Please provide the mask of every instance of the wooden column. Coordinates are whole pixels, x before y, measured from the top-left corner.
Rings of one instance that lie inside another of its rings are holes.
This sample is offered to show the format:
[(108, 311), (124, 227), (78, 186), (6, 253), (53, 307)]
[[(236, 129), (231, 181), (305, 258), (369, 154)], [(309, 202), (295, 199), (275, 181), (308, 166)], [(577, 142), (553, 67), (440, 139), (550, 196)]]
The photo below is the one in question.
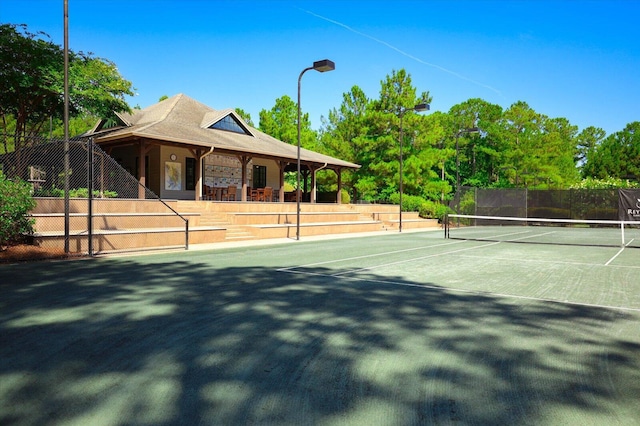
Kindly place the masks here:
[(310, 199), (310, 203), (316, 203), (317, 186), (316, 183), (316, 174), (319, 169), (313, 168), (310, 166), (311, 184)]
[[(308, 191), (308, 180), (310, 172), (310, 169), (308, 165), (306, 169), (302, 169), (303, 185), (303, 193), (307, 193)], [(303, 200), (303, 198), (301, 198), (301, 203)]]
[(138, 199), (145, 199), (146, 177), (146, 169), (145, 164), (146, 154), (150, 151), (151, 147), (147, 145), (145, 141), (141, 140), (139, 143), (138, 164), (139, 175), (138, 177), (139, 181), (138, 192)]
[(198, 201), (201, 199), (203, 185), (202, 178), (202, 164), (204, 156), (202, 155), (202, 151), (198, 150), (195, 156), (196, 160), (196, 167), (195, 174), (196, 178), (195, 195), (195, 200)]
[(205, 156), (209, 154), (212, 150), (206, 153), (201, 149), (195, 149), (191, 148), (190, 151), (192, 155), (196, 160), (196, 167), (195, 174), (196, 178), (195, 197), (195, 201), (199, 201), (201, 199), (203, 186), (202, 179), (202, 163)]
[(341, 204), (341, 199), (342, 179), (342, 169), (340, 168), (336, 170), (337, 178), (337, 201), (336, 199), (337, 204)]
[(242, 181), (241, 190), (241, 201), (246, 203), (247, 199), (247, 167), (248, 163), (252, 160), (252, 157), (245, 155), (238, 155), (237, 157), (241, 164), (242, 173), (241, 177)]
[(278, 199), (280, 202), (284, 202), (284, 185), (285, 181), (284, 180), (284, 176), (285, 170), (289, 163), (285, 161), (278, 161), (277, 163), (280, 171), (279, 188), (279, 195)]

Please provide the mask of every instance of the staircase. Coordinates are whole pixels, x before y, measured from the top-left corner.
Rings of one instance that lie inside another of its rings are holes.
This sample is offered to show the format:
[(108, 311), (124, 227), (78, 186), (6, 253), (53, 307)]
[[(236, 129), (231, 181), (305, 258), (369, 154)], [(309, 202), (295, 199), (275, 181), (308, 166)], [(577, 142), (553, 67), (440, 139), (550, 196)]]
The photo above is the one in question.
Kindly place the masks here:
[[(184, 201), (178, 201), (178, 211), (195, 215), (194, 223), (200, 226), (213, 226), (226, 229), (225, 241), (273, 238), (292, 238), (297, 232), (297, 220), (296, 203), (237, 202)], [(392, 205), (345, 205), (317, 203), (318, 204), (302, 203), (300, 214), (300, 236), (397, 230), (399, 222), (397, 207)], [(403, 213), (403, 228), (428, 228), (437, 226), (437, 221), (419, 218), (417, 213)]]
[(225, 237), (225, 241), (239, 241), (255, 239), (254, 235), (248, 227), (233, 224), (233, 215), (213, 208), (214, 204), (212, 202), (202, 201), (198, 202), (194, 201), (179, 201), (178, 206), (181, 213), (192, 214), (196, 215), (194, 219), (194, 225), (221, 228), (226, 230)]
[[(96, 254), (166, 248), (187, 248), (189, 244), (197, 244), (223, 241), (227, 231), (219, 226), (199, 224), (200, 215), (199, 211), (186, 212), (179, 217), (176, 213), (176, 201), (168, 201), (163, 203), (156, 199), (139, 200), (123, 199), (95, 199), (92, 204), (92, 220), (90, 233), (88, 221), (88, 200), (75, 198), (70, 200), (68, 223), (69, 227), (68, 244), (71, 253), (88, 253), (90, 248), (89, 235), (91, 235), (91, 250)], [(33, 244), (44, 248), (61, 249), (65, 248), (65, 213), (64, 200), (59, 198), (36, 197), (36, 207), (29, 213), (34, 222)], [(189, 222), (188, 232), (185, 218)]]
[[(297, 203), (275, 202), (228, 202), (165, 200), (164, 204), (157, 200), (101, 199), (93, 201), (92, 248), (94, 254), (124, 251), (186, 247), (190, 245), (275, 238), (295, 238), (298, 230)], [(397, 207), (390, 205), (346, 205), (318, 203), (302, 203), (299, 218), (300, 236), (310, 236), (397, 230), (399, 221)], [(64, 229), (65, 223), (63, 199), (38, 198), (36, 208), (30, 213), (35, 222), (34, 244), (44, 247), (58, 249), (64, 247), (65, 241)], [(89, 245), (87, 200), (73, 199), (70, 206), (70, 250), (74, 253), (87, 253)], [(429, 228), (438, 226), (437, 221), (422, 219), (415, 213), (403, 213), (403, 228)], [(183, 218), (188, 219), (188, 234), (186, 224)], [(182, 217), (176, 215), (174, 211), (179, 212)]]

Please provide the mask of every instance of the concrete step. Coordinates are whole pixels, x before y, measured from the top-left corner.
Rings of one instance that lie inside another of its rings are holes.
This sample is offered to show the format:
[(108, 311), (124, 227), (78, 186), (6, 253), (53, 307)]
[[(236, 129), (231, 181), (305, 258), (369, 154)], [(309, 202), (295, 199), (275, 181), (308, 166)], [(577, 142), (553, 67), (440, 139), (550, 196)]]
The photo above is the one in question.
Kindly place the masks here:
[[(92, 241), (94, 254), (102, 254), (128, 250), (149, 249), (171, 247), (185, 247), (187, 243), (185, 227), (174, 228), (103, 230), (94, 232)], [(195, 244), (219, 242), (224, 241), (226, 230), (221, 228), (207, 227), (195, 227), (189, 229), (188, 244)], [(36, 245), (46, 248), (57, 248), (64, 247), (65, 241), (64, 232), (50, 232), (36, 233), (33, 238)], [(69, 237), (70, 252), (75, 253), (88, 252), (89, 241), (87, 232), (72, 232)]]
[[(295, 203), (240, 202), (184, 201), (173, 201), (171, 206), (189, 220), (189, 244), (195, 244), (273, 238), (292, 238), (296, 236), (298, 216)], [(93, 233), (94, 249), (97, 253), (124, 250), (148, 249), (186, 245), (186, 227), (183, 221), (158, 200), (100, 200), (98, 212), (94, 211)], [(368, 232), (398, 229), (399, 216), (397, 206), (370, 206), (366, 208), (350, 205), (302, 203), (300, 215), (300, 235), (305, 236)], [(54, 248), (64, 247), (64, 220), (60, 200), (39, 200), (39, 209), (33, 212), (38, 233), (34, 237), (36, 244)], [(71, 227), (71, 252), (82, 252), (87, 250), (87, 227), (86, 200), (72, 202)], [(437, 221), (421, 219), (416, 212), (403, 212), (403, 228), (424, 228), (438, 226)]]

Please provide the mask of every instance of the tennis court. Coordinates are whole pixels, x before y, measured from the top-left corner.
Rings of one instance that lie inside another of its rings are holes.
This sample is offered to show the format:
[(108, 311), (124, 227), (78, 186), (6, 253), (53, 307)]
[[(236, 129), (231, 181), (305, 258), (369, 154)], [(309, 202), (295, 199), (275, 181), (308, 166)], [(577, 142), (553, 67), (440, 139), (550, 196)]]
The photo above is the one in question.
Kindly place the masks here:
[(595, 247), (445, 239), (442, 231), (393, 233), (344, 239), (291, 241), (284, 244), (179, 252), (127, 257), (0, 266), (0, 424), (296, 424), (408, 425), (413, 424), (636, 424), (640, 412), (640, 250), (628, 247)]

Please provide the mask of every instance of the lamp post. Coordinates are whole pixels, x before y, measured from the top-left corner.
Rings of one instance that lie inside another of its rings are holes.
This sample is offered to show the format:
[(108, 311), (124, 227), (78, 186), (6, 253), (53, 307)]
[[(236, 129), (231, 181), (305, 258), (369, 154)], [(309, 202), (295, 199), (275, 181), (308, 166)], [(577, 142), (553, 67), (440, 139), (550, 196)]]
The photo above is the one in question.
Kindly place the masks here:
[(64, 0), (63, 5), (64, 46), (63, 48), (64, 62), (64, 80), (63, 85), (64, 107), (63, 111), (64, 143), (63, 149), (64, 153), (64, 237), (64, 249), (65, 253), (70, 253), (70, 209), (69, 186), (70, 156), (69, 133), (69, 40), (68, 19), (69, 15), (68, 4), (68, 0)]
[(400, 149), (399, 160), (399, 232), (402, 232), (402, 207), (403, 185), (403, 137), (404, 139), (403, 130), (403, 118), (405, 113), (409, 111), (423, 112), (430, 110), (430, 105), (426, 103), (416, 104), (413, 108), (401, 108), (399, 112), (400, 124), (400, 140), (399, 145)]
[(300, 188), (301, 162), (301, 95), (300, 97), (301, 89), (301, 80), (304, 73), (310, 70), (315, 70), (319, 72), (325, 72), (335, 70), (335, 63), (327, 59), (313, 62), (313, 66), (305, 68), (299, 75), (297, 93), (297, 176), (296, 199), (297, 206), (296, 225), (296, 240), (300, 240), (300, 199), (301, 195)]
[[(459, 129), (456, 135), (456, 196), (457, 200), (456, 207), (456, 214), (460, 214), (460, 189), (459, 158), (459, 137), (464, 134), (478, 133), (480, 131), (476, 126), (471, 128)], [(458, 227), (459, 225), (459, 217), (458, 219)]]

